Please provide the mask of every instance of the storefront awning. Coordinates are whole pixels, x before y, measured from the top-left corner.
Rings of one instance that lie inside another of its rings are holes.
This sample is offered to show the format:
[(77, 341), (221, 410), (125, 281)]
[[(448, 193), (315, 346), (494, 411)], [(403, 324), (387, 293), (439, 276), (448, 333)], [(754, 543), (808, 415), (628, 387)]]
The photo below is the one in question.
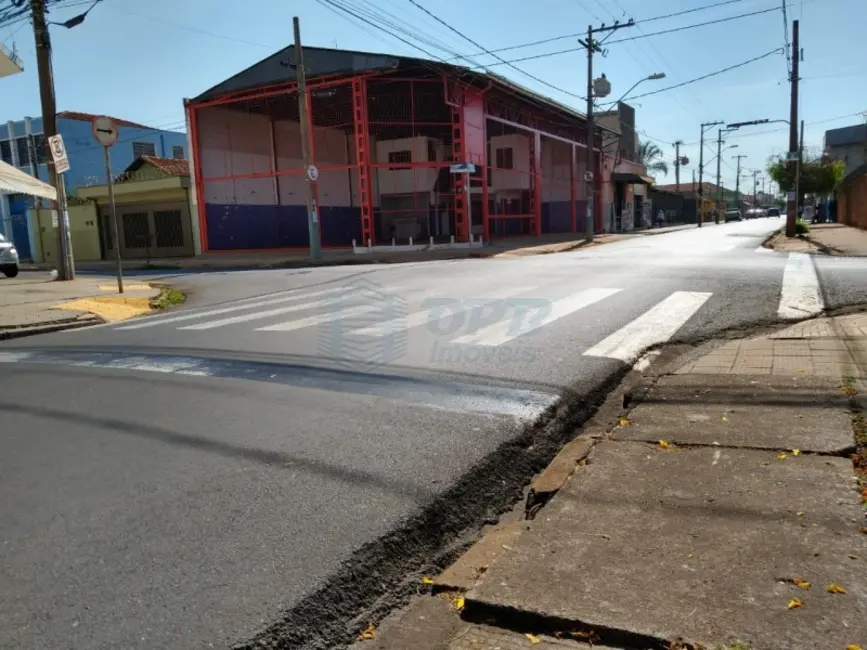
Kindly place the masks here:
[(31, 176), (0, 160), (0, 192), (8, 194), (24, 194), (49, 199), (56, 199), (57, 193), (54, 187)]
[(614, 172), (612, 175), (612, 180), (616, 182), (624, 182), (634, 184), (652, 185), (655, 180), (651, 177), (645, 176), (632, 172)]

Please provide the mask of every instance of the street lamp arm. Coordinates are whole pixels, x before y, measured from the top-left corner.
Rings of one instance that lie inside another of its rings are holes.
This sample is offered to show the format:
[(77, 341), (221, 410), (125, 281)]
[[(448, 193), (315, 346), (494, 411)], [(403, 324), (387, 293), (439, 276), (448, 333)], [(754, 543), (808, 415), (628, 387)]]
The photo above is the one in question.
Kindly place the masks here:
[(665, 73), (655, 73), (639, 80), (617, 100), (607, 107), (606, 111), (610, 109), (618, 104), (626, 98), (637, 86), (646, 81), (651, 80), (657, 80), (665, 78)]

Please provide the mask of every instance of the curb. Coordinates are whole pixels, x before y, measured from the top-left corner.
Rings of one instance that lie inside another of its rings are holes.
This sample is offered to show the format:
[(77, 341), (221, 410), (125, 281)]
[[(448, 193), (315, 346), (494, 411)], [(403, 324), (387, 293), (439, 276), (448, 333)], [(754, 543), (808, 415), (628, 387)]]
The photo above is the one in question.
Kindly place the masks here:
[(88, 315), (89, 316), (78, 317), (66, 320), (59, 320), (46, 323), (31, 325), (27, 325), (9, 328), (0, 328), (0, 340), (9, 340), (41, 334), (52, 333), (66, 330), (83, 328), (98, 324), (102, 324), (104, 321), (96, 316)]

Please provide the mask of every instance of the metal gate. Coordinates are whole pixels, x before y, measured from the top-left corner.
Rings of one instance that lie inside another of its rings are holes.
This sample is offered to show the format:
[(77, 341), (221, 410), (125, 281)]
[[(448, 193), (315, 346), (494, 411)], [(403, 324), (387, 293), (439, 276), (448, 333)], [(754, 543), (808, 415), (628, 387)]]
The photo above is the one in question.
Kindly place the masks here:
[[(188, 204), (182, 203), (171, 203), (154, 205), (143, 204), (117, 207), (119, 236), (122, 256), (130, 258), (179, 257), (193, 255), (192, 236)], [(102, 209), (103, 232), (107, 251), (114, 251), (107, 210)]]

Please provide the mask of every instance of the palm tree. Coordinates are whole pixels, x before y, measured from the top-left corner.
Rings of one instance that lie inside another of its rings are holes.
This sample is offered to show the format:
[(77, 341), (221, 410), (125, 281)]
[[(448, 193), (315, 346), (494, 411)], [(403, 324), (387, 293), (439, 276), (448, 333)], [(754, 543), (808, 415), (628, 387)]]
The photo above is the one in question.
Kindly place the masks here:
[(649, 171), (667, 175), (668, 171), (668, 165), (663, 159), (663, 154), (660, 148), (652, 142), (647, 141), (643, 142), (639, 141), (637, 152), (637, 162), (644, 165)]

